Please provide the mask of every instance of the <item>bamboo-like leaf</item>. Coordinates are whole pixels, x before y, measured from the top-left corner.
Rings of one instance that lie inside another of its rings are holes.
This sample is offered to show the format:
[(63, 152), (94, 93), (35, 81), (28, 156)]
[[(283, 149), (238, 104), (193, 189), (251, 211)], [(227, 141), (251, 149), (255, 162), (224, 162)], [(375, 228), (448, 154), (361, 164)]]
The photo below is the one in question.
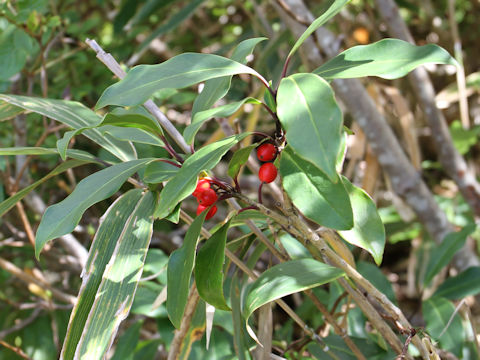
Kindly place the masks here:
[(106, 267), (93, 304), (90, 311), (84, 328), (76, 349), (75, 358), (94, 360), (103, 359), (114, 341), (114, 337), (120, 324), (128, 316), (143, 269), (145, 259), (153, 231), (153, 214), (155, 203), (155, 194), (146, 191), (124, 225), (122, 232), (116, 243), (112, 256)]
[(355, 186), (346, 178), (342, 176), (342, 180), (349, 195), (352, 207), (354, 224), (352, 229), (338, 232), (347, 242), (362, 248), (371, 254), (378, 266), (381, 263), (385, 245), (385, 229), (374, 202), (364, 190)]
[[(33, 147), (13, 147), (9, 148), (0, 148), (0, 155), (54, 155), (52, 154), (59, 155), (59, 151), (55, 148)], [(66, 152), (67, 157), (74, 159), (81, 160), (89, 162), (98, 162), (96, 158), (88, 152), (80, 150), (74, 149), (67, 149)]]
[(68, 160), (58, 166), (48, 174), (44, 177), (32, 184), (17, 192), (2, 202), (0, 204), (0, 217), (10, 210), (17, 202), (21, 200), (32, 191), (40, 185), (52, 178), (64, 172), (69, 169), (89, 163), (91, 161), (79, 160)]
[(444, 49), (434, 44), (429, 44), (422, 46), (416, 46), (404, 41), (397, 39), (384, 39), (372, 44), (355, 46), (341, 53), (328, 61), (312, 72), (326, 79), (345, 78), (353, 78), (369, 76), (376, 76), (387, 79), (395, 79), (404, 76), (417, 67), (426, 64), (443, 64), (458, 65), (454, 58)]
[(97, 129), (104, 134), (109, 134), (114, 138), (121, 141), (130, 141), (134, 143), (141, 143), (161, 147), (165, 146), (164, 145), (163, 141), (157, 136), (143, 129), (132, 127), (124, 127), (108, 125), (103, 126)]
[(260, 101), (252, 97), (248, 97), (240, 101), (234, 102), (229, 104), (198, 112), (194, 115), (192, 119), (192, 123), (185, 128), (183, 135), (187, 144), (191, 144), (196, 134), (204, 123), (208, 120), (215, 117), (227, 117), (233, 114), (245, 104), (247, 103), (260, 104)]
[(6, 102), (1, 102), (0, 100), (0, 121), (4, 121), (9, 120), (22, 113), (25, 112), (25, 109), (12, 105)]
[(250, 145), (240, 149), (236, 151), (232, 157), (232, 158), (229, 163), (228, 171), (227, 171), (229, 176), (233, 178), (235, 178), (238, 174), (240, 172), (241, 166), (247, 162), (251, 152), (259, 144), (257, 143)]
[(100, 108), (110, 105), (129, 106), (138, 105), (146, 101), (156, 91), (167, 88), (184, 88), (209, 79), (244, 73), (253, 75), (266, 82), (256, 71), (249, 67), (229, 59), (219, 56), (210, 54), (188, 53), (183, 53), (172, 58), (158, 65), (140, 65), (133, 68), (127, 73), (126, 77), (117, 83), (112, 85), (105, 90), (97, 103), (96, 108)]
[(37, 230), (35, 242), (35, 252), (37, 259), (44, 246), (48, 241), (71, 232), (79, 222), (85, 210), (94, 204), (109, 197), (114, 194), (127, 179), (136, 172), (155, 159), (140, 159), (117, 164), (99, 171), (80, 181), (75, 189), (67, 198), (60, 202), (47, 208), (44, 214)]
[(230, 148), (250, 134), (244, 133), (245, 134), (234, 135), (208, 145), (202, 148), (186, 159), (180, 170), (177, 173), (166, 185), (161, 193), (160, 200), (155, 215), (156, 218), (162, 218), (168, 215), (175, 207), (178, 203), (193, 193), (196, 185), (198, 174), (202, 171), (207, 171), (211, 169), (220, 161), (222, 157)]
[(229, 220), (209, 238), (199, 251), (195, 263), (195, 280), (200, 297), (208, 303), (221, 310), (230, 310), (230, 308), (226, 303), (223, 291), (223, 277), (224, 279), (223, 269), (225, 257), (225, 249), (227, 234), (230, 224)]
[(333, 17), (351, 0), (335, 0), (326, 11), (311, 24), (300, 37), (296, 42), (288, 55), (288, 59), (294, 54), (305, 40), (315, 31)]
[(335, 183), (329, 180), (326, 175), (315, 166), (299, 157), (293, 150), (289, 144), (282, 152), (279, 169), (283, 180), (283, 186), (293, 203), (305, 216), (322, 225), (336, 229), (351, 229), (354, 223), (352, 208), (347, 190), (342, 182), (338, 178)]
[(167, 300), (166, 305), (169, 318), (174, 326), (179, 330), (180, 327), (188, 297), (192, 272), (193, 271), (198, 238), (207, 212), (204, 211), (198, 216), (194, 220), (187, 231), (182, 246), (171, 254), (169, 258), (167, 272)]
[[(94, 112), (78, 102), (63, 100), (47, 99), (14, 95), (10, 95), (0, 94), (0, 100), (4, 101), (15, 106), (43, 115), (67, 125), (75, 130), (94, 127), (100, 124), (102, 118)], [(85, 136), (98, 144), (121, 160), (126, 161), (131, 160), (136, 158), (135, 151), (131, 144), (116, 140), (109, 136), (105, 136), (96, 129), (92, 128), (82, 132)]]
[(98, 126), (109, 125), (119, 126), (132, 128), (133, 127), (145, 130), (153, 134), (163, 134), (163, 130), (157, 121), (145, 108), (140, 106), (137, 106), (126, 109), (119, 107), (106, 114), (100, 125)]
[(434, 294), (433, 296), (442, 297), (453, 300), (461, 299), (468, 296), (476, 295), (480, 293), (480, 267), (469, 267), (469, 268), (456, 276), (449, 278), (442, 283)]
[(278, 116), (286, 132), (287, 142), (297, 155), (312, 163), (326, 174), (333, 183), (339, 180), (336, 171), (336, 162), (341, 143), (342, 115), (339, 107), (335, 100), (333, 91), (327, 82), (315, 74), (309, 74), (299, 73), (282, 79), (277, 93), (277, 106)]
[(442, 268), (446, 266), (451, 260), (458, 250), (462, 248), (467, 238), (476, 228), (476, 224), (469, 224), (460, 231), (448, 234), (439, 246), (434, 248), (431, 253), (424, 280), (424, 286), (428, 286), (433, 278), (440, 272)]
[(176, 175), (180, 168), (163, 161), (160, 161), (163, 159), (157, 159), (157, 160), (147, 165), (144, 174), (144, 180), (149, 183), (158, 183), (169, 180)]
[(62, 349), (61, 359), (70, 360), (74, 358), (75, 351), (80, 338), (85, 328), (87, 318), (93, 304), (106, 267), (110, 260), (127, 221), (135, 210), (139, 202), (143, 196), (141, 189), (132, 189), (117, 199), (109, 208), (103, 216), (90, 248), (87, 263), (82, 274), (82, 284), (79, 292), (78, 299), (71, 313), (67, 332)]
[(258, 342), (255, 334), (248, 324), (248, 319), (254, 311), (263, 305), (285, 296), (321, 285), (332, 281), (344, 275), (343, 271), (339, 269), (325, 264), (312, 259), (305, 258), (305, 259), (294, 260), (276, 265), (267, 270), (256, 280), (248, 287), (245, 297), (244, 314), (246, 321), (247, 330), (252, 338)]

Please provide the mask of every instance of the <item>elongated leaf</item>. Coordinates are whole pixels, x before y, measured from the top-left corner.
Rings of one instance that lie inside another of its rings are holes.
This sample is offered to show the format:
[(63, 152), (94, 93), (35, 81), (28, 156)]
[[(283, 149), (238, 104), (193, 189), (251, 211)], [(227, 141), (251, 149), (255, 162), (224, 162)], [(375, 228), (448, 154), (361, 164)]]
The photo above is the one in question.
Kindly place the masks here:
[(111, 125), (125, 127), (133, 127), (145, 130), (154, 134), (163, 134), (163, 130), (155, 118), (144, 108), (140, 106), (137, 106), (126, 109), (119, 107), (106, 114), (100, 125)]
[(131, 69), (123, 80), (107, 88), (97, 102), (96, 108), (101, 108), (110, 105), (131, 106), (140, 104), (144, 102), (156, 91), (166, 88), (183, 88), (210, 79), (229, 75), (233, 75), (243, 73), (250, 74), (263, 79), (256, 71), (244, 65), (229, 59), (219, 56), (210, 54), (188, 53), (183, 53), (172, 58), (158, 65), (140, 65)]
[(167, 275), (167, 299), (166, 304), (168, 315), (173, 325), (179, 330), (187, 301), (189, 292), (191, 277), (194, 266), (197, 242), (207, 212), (204, 211), (193, 221), (186, 233), (182, 246), (171, 254), (168, 262)]
[(462, 299), (462, 298), (473, 295), (476, 295), (480, 293), (480, 267), (471, 267), (456, 276), (449, 278), (442, 283), (437, 290), (433, 296), (446, 298), (452, 300)]
[[(45, 116), (65, 124), (74, 129), (79, 129), (97, 126), (101, 121), (101, 117), (94, 112), (78, 102), (63, 100), (46, 99), (22, 96), (0, 94), (0, 99), (10, 104)], [(105, 136), (96, 129), (90, 129), (83, 132), (85, 136), (98, 144), (121, 160), (126, 161), (131, 160), (136, 158), (134, 149), (130, 144), (113, 139), (109, 136)]]
[(148, 164), (145, 170), (144, 176), (144, 180), (149, 183), (157, 183), (169, 180), (177, 174), (180, 169), (175, 166), (157, 159), (157, 161)]
[(277, 101), (277, 109), (279, 118), (286, 132), (287, 141), (296, 154), (309, 161), (315, 165), (327, 175), (330, 180), (334, 182), (338, 181), (335, 164), (340, 148), (341, 140), (342, 114), (335, 100), (332, 89), (326, 81), (316, 75), (299, 73), (282, 79), (278, 90)]
[(67, 331), (62, 350), (61, 358), (65, 360), (73, 359), (77, 345), (84, 330), (89, 313), (93, 304), (104, 273), (105, 269), (111, 258), (118, 241), (122, 235), (126, 223), (136, 208), (143, 195), (141, 189), (132, 189), (117, 199), (104, 214), (89, 251), (89, 255), (85, 269), (82, 275), (82, 284), (79, 292), (78, 299), (71, 314)]
[(132, 325), (128, 327), (123, 335), (119, 338), (118, 343), (115, 349), (115, 353), (111, 360), (133, 360), (135, 351), (140, 338), (140, 332), (143, 325), (143, 319), (136, 322)]
[(213, 168), (221, 159), (224, 154), (234, 145), (250, 134), (245, 134), (234, 135), (208, 145), (202, 148), (196, 152), (185, 161), (181, 168), (177, 173), (166, 185), (161, 194), (160, 199), (155, 215), (156, 218), (162, 218), (168, 215), (175, 207), (178, 203), (193, 193), (196, 185), (198, 174), (202, 171), (207, 171)]
[(0, 155), (43, 155), (58, 154), (58, 151), (56, 149), (40, 147), (14, 147), (10, 148), (0, 148)]
[(136, 172), (155, 159), (140, 159), (114, 165), (105, 169), (99, 171), (80, 181), (75, 189), (67, 198), (60, 202), (47, 208), (44, 214), (37, 230), (35, 242), (35, 252), (37, 259), (44, 246), (48, 241), (71, 232), (79, 222), (85, 210), (94, 204), (109, 197), (115, 193), (128, 178)]
[(39, 186), (51, 178), (56, 176), (64, 172), (69, 169), (89, 163), (91, 161), (79, 160), (70, 160), (63, 163), (58, 166), (43, 178), (30, 185), (19, 191), (2, 202), (0, 204), (0, 217), (10, 210), (17, 202), (21, 200), (32, 191)]
[(349, 194), (350, 200), (352, 207), (354, 224), (352, 229), (344, 231), (339, 231), (339, 234), (348, 242), (354, 245), (362, 248), (371, 254), (378, 266), (381, 262), (385, 245), (385, 231), (384, 226), (378, 213), (375, 204), (368, 194), (362, 189), (355, 186), (348, 181), (348, 179), (342, 176), (342, 180)]
[(141, 143), (156, 146), (163, 147), (164, 145), (163, 141), (153, 134), (140, 128), (130, 127), (131, 128), (108, 125), (104, 125), (106, 126), (99, 127), (98, 130), (105, 134), (110, 134), (112, 137), (121, 141), (130, 141), (136, 143)]
[(227, 117), (235, 113), (239, 109), (246, 103), (260, 104), (261, 102), (254, 98), (249, 97), (240, 101), (221, 106), (211, 109), (198, 112), (194, 115), (192, 119), (192, 123), (186, 127), (183, 134), (186, 142), (189, 144), (191, 144), (196, 134), (203, 124), (203, 123), (212, 118), (217, 117)]
[(460, 231), (455, 233), (451, 233), (447, 235), (440, 245), (441, 246), (434, 247), (430, 255), (430, 260), (428, 264), (424, 280), (424, 286), (428, 286), (433, 278), (449, 263), (458, 250), (462, 248), (467, 238), (476, 228), (475, 224), (469, 224)]
[(372, 44), (355, 46), (341, 53), (313, 71), (316, 74), (326, 79), (345, 78), (353, 78), (369, 76), (376, 76), (387, 79), (395, 79), (404, 76), (417, 67), (426, 64), (444, 64), (457, 65), (455, 59), (445, 50), (437, 45), (431, 44), (420, 46), (416, 46), (404, 41), (397, 39), (384, 39)]
[(246, 321), (247, 330), (252, 338), (258, 341), (253, 331), (248, 324), (248, 319), (254, 311), (263, 305), (285, 296), (321, 285), (332, 281), (344, 275), (344, 271), (312, 259), (301, 259), (290, 261), (276, 265), (267, 270), (256, 280), (249, 286), (245, 297), (244, 314)]
[(225, 257), (225, 249), (227, 234), (230, 224), (229, 220), (209, 238), (199, 251), (195, 263), (195, 281), (199, 295), (203, 300), (221, 310), (230, 310), (230, 308), (226, 303), (223, 291), (223, 269)]
[(112, 344), (120, 323), (126, 318), (130, 310), (143, 269), (145, 259), (153, 231), (153, 214), (156, 197), (150, 192), (145, 192), (135, 209), (130, 215), (118, 240), (110, 261), (106, 267), (93, 304), (87, 319), (85, 328), (77, 346), (76, 357), (92, 360), (105, 358), (107, 352)]
[(351, 0), (335, 0), (326, 11), (311, 24), (300, 37), (294, 45), (289, 54), (287, 55), (289, 59), (298, 49), (305, 40), (315, 31), (333, 17)]
[[(197, 112), (209, 109), (215, 104), (215, 102), (224, 97), (227, 93), (230, 87), (232, 76), (226, 76), (224, 77), (207, 80), (201, 93), (197, 97), (194, 102), (192, 110), (192, 117), (194, 117)], [(231, 59), (245, 65), (247, 62), (247, 56), (251, 54), (258, 43), (267, 39), (265, 38), (254, 38), (245, 40), (238, 44), (232, 54)]]
[(9, 104), (10, 103), (0, 101), (0, 121), (4, 121), (9, 120), (22, 113), (25, 112), (25, 109)]
[(233, 178), (235, 178), (238, 174), (240, 172), (241, 166), (247, 162), (252, 150), (259, 144), (257, 143), (254, 144), (250, 145), (240, 149), (236, 151), (232, 157), (232, 158), (229, 163), (228, 171), (228, 175)]
[(450, 351), (459, 357), (461, 353), (462, 344), (465, 338), (465, 335), (461, 320), (458, 314), (456, 314), (451, 322), (451, 318), (455, 310), (455, 306), (449, 301), (444, 298), (438, 297), (433, 297), (423, 302), (422, 306), (422, 310), (426, 323), (426, 329), (433, 339), (440, 342), (442, 348)]
[(394, 293), (391, 282), (388, 279), (383, 273), (378, 266), (373, 265), (375, 264), (364, 262), (366, 261), (361, 261), (357, 263), (357, 269), (359, 273), (367, 279), (380, 291), (387, 296), (387, 297), (392, 303), (397, 304), (395, 293)]
[(289, 144), (282, 153), (279, 170), (283, 180), (283, 186), (295, 206), (307, 217), (321, 225), (336, 229), (350, 229), (354, 224), (352, 209), (348, 193), (343, 183), (338, 179), (335, 183), (329, 180), (326, 175), (311, 163), (300, 158), (293, 150)]

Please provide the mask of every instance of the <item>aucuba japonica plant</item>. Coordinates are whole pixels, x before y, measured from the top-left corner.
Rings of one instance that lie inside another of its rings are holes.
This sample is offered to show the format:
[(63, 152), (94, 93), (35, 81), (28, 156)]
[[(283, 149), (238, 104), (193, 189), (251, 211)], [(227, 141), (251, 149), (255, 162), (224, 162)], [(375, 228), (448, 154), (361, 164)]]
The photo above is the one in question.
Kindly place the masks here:
[[(129, 313), (143, 269), (155, 221), (165, 219), (178, 223), (180, 218), (189, 225), (182, 245), (170, 255), (167, 268), (166, 308), (170, 321), (177, 330), (189, 323), (197, 302), (191, 301), (198, 293), (202, 301), (198, 307), (209, 305), (232, 314), (237, 335), (234, 339), (239, 358), (246, 358), (256, 342), (261, 343), (250, 315), (265, 305), (276, 301), (311, 339), (312, 347), (332, 358), (339, 358), (327, 340), (322, 340), (308, 322), (298, 318), (281, 298), (300, 291), (311, 297), (327, 322), (331, 315), (311, 289), (328, 283), (345, 292), (382, 338), (375, 347), (385, 359), (393, 353), (407, 355), (399, 343), (401, 334), (386, 329), (379, 314), (362, 292), (367, 292), (402, 329), (413, 328), (397, 306), (357, 271), (350, 245), (369, 252), (377, 266), (381, 263), (385, 244), (385, 230), (373, 201), (366, 192), (340, 174), (347, 149), (342, 115), (329, 82), (334, 79), (374, 76), (390, 79), (402, 77), (418, 66), (429, 63), (455, 64), (455, 60), (443, 49), (435, 45), (415, 46), (397, 39), (387, 39), (368, 45), (349, 48), (309, 73), (289, 73), (290, 61), (306, 38), (336, 14), (348, 1), (336, 0), (300, 37), (287, 56), (281, 78), (269, 81), (247, 64), (247, 58), (265, 38), (248, 39), (239, 43), (230, 58), (210, 54), (183, 53), (157, 65), (139, 65), (124, 73), (116, 73), (122, 80), (104, 90), (94, 111), (77, 102), (0, 94), (0, 100), (17, 112), (32, 111), (69, 126), (54, 148), (3, 148), (1, 154), (57, 154), (65, 161), (53, 172), (57, 174), (88, 163), (95, 163), (104, 168), (82, 180), (68, 197), (47, 209), (36, 232), (35, 253), (38, 258), (47, 243), (74, 230), (86, 209), (116, 193), (127, 180), (135, 186), (117, 198), (105, 213), (91, 246), (77, 302), (72, 312), (61, 355), (62, 359), (102, 359), (109, 350), (119, 326)], [(236, 133), (206, 145), (196, 142), (196, 135), (207, 121), (232, 115), (247, 103), (262, 107), (271, 124), (271, 133), (250, 132)], [(204, 82), (204, 88), (194, 101), (190, 124), (180, 133), (150, 100), (157, 91), (190, 87)], [(257, 79), (266, 89), (262, 99), (250, 97), (220, 106), (214, 105), (229, 92), (232, 76), (245, 73)], [(251, 155), (258, 163), (258, 196), (246, 195), (241, 186), (242, 169)], [(69, 148), (70, 140), (83, 134), (116, 158), (107, 162), (85, 151)], [(230, 228), (245, 227), (261, 244), (250, 254), (251, 238), (245, 237), (231, 243), (226, 239)], [(164, 158), (138, 157), (136, 143), (163, 148), (169, 156)], [(251, 270), (265, 249), (276, 258), (275, 264), (259, 275)], [(0, 213), (5, 213), (36, 187), (29, 186), (0, 204)], [(285, 198), (276, 198), (277, 206), (261, 200), (266, 186), (274, 193), (281, 187)], [(421, 355), (425, 355), (429, 337), (412, 334), (410, 339)], [(362, 352), (367, 340), (359, 345), (345, 336), (344, 343), (357, 358), (365, 358)], [(215, 168), (228, 152), (232, 152), (226, 176), (218, 176)], [(193, 197), (197, 202), (196, 212), (189, 215), (182, 208)], [(208, 219), (212, 227), (209, 233), (203, 225)], [(294, 248), (301, 249), (302, 256), (296, 256)], [(244, 139), (250, 139), (250, 145), (242, 146)]]

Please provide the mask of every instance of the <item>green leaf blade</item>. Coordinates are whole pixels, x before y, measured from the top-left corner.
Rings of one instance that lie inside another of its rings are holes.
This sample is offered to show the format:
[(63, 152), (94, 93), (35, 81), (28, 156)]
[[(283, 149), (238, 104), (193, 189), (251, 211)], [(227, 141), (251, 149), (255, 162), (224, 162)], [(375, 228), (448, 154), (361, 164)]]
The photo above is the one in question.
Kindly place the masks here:
[(289, 145), (282, 151), (279, 168), (283, 181), (283, 186), (293, 203), (305, 216), (321, 225), (336, 229), (351, 229), (354, 224), (352, 209), (348, 193), (339, 178), (335, 183), (329, 180), (323, 172), (312, 164), (304, 160), (297, 155)]
[(456, 300), (464, 298), (464, 297), (477, 295), (480, 291), (480, 267), (469, 267), (469, 268), (456, 276), (449, 278), (442, 283), (434, 294), (433, 296), (443, 297), (452, 300)]
[(395, 79), (404, 76), (417, 67), (426, 64), (443, 64), (458, 65), (454, 58), (444, 49), (434, 44), (429, 44), (422, 46), (416, 46), (404, 41), (397, 39), (384, 39), (372, 44), (355, 46), (341, 53), (328, 61), (312, 72), (326, 79), (345, 78), (353, 78), (369, 76), (376, 76), (387, 79)]
[(99, 171), (80, 181), (75, 189), (67, 198), (60, 202), (47, 208), (44, 214), (37, 230), (35, 242), (35, 252), (37, 259), (44, 246), (48, 241), (71, 232), (79, 222), (85, 210), (94, 204), (109, 197), (114, 194), (129, 177), (152, 161), (154, 159), (141, 159), (118, 164)]
[(277, 93), (277, 106), (278, 116), (286, 132), (287, 142), (298, 155), (314, 164), (320, 169), (334, 182), (338, 180), (336, 169), (336, 159), (340, 149), (341, 142), (342, 114), (335, 100), (333, 91), (327, 82), (316, 75), (300, 73), (282, 79)]

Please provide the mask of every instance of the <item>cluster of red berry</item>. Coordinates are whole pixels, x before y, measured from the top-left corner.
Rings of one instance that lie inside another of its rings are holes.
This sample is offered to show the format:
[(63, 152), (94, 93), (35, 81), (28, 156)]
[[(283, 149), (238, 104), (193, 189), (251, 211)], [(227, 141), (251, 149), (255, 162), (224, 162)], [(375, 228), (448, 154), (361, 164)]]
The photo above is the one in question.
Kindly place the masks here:
[(265, 162), (261, 166), (258, 174), (260, 181), (266, 183), (270, 183), (274, 181), (277, 175), (277, 169), (272, 161), (276, 158), (277, 154), (277, 148), (273, 144), (269, 143), (264, 143), (257, 148), (257, 157), (261, 162)]
[[(201, 178), (198, 182), (195, 190), (192, 195), (197, 198), (198, 204), (196, 214), (198, 215), (217, 201), (218, 197), (214, 189), (211, 188), (211, 179), (207, 178)], [(206, 216), (207, 220), (214, 216), (217, 211), (217, 206), (215, 205), (211, 207)]]

